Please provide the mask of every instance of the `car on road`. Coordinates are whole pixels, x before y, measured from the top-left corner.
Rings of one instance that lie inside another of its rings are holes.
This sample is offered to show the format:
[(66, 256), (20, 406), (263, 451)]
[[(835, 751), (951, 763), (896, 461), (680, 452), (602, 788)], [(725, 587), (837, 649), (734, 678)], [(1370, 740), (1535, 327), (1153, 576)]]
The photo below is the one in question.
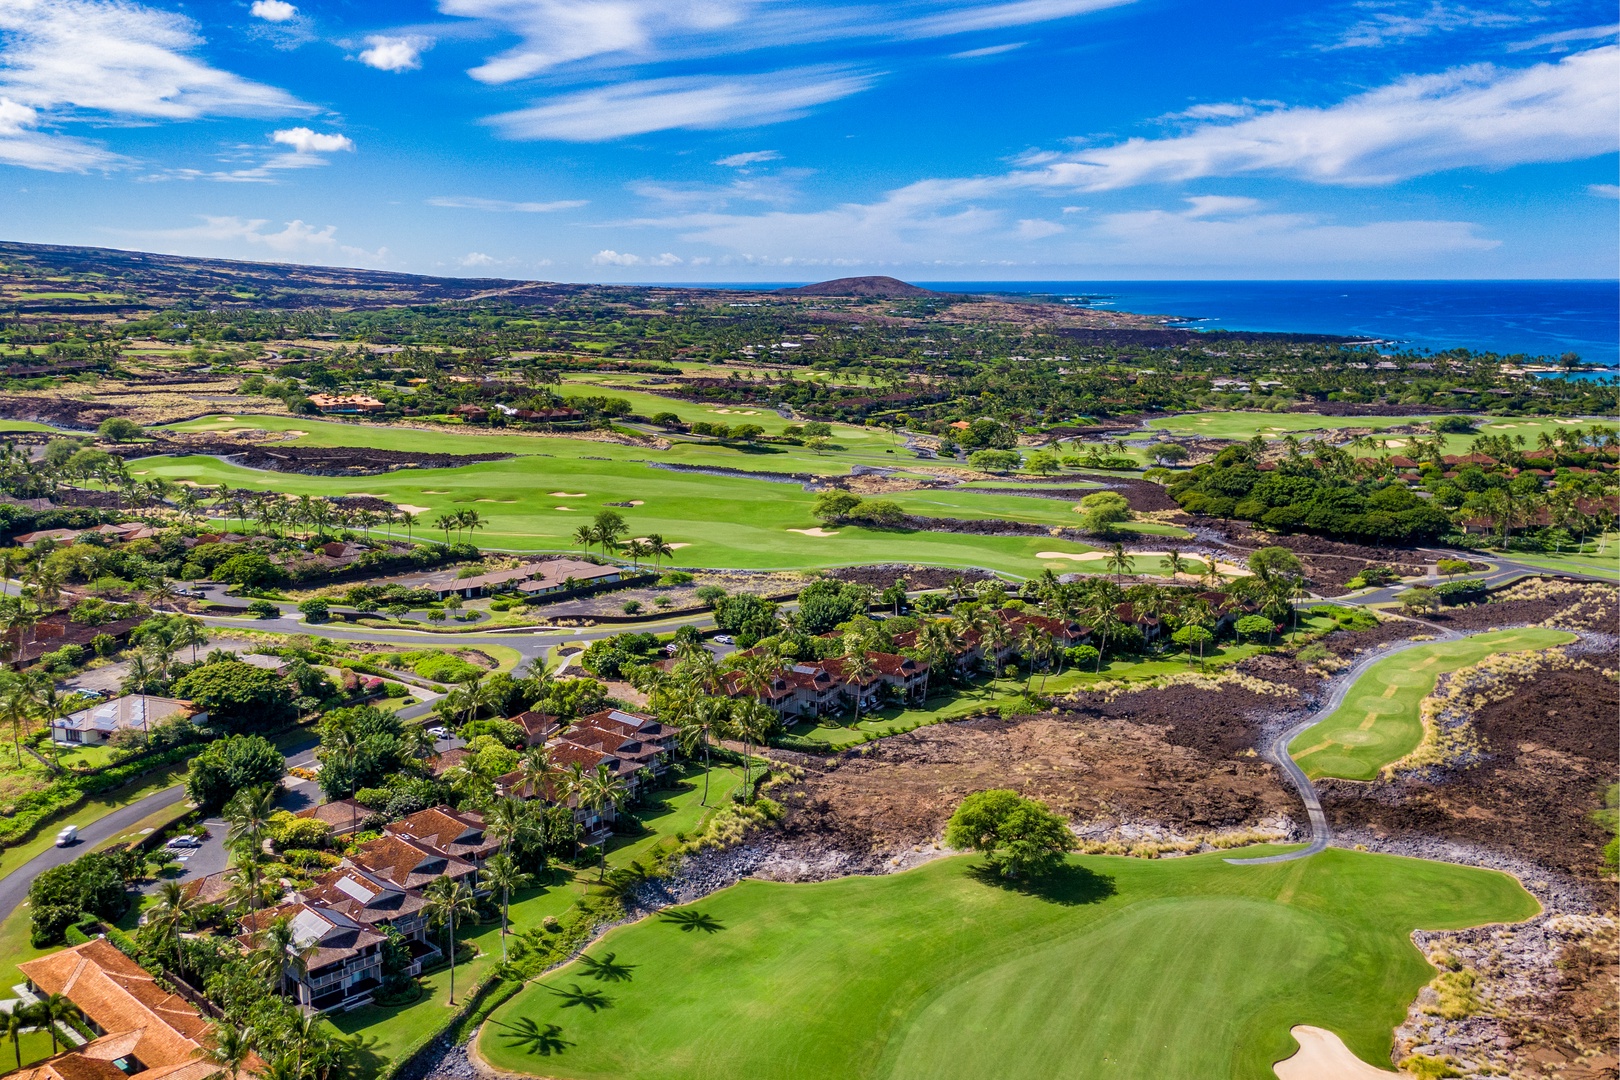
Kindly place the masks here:
[(735, 644), (735, 640), (731, 635), (715, 635), (714, 641), (719, 644), (726, 645), (731, 645)]
[(191, 849), (200, 847), (202, 842), (196, 837), (189, 835), (181, 835), (172, 838), (166, 842), (166, 847), (170, 849)]
[(55, 847), (68, 847), (77, 842), (78, 834), (78, 826), (69, 824), (60, 830), (55, 839)]
[(451, 737), (450, 733), (444, 726), (435, 726), (427, 729), (427, 733), (437, 739), (447, 739)]

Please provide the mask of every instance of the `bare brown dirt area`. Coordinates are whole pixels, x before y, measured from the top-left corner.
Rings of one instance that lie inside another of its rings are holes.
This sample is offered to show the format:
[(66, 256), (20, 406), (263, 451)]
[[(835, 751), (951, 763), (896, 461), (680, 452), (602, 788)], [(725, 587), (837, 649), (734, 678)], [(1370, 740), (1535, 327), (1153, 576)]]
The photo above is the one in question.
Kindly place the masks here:
[(876, 870), (891, 855), (937, 839), (958, 803), (968, 794), (991, 788), (1009, 788), (1042, 800), (1077, 823), (1105, 819), (1155, 822), (1174, 829), (1236, 828), (1297, 811), (1297, 802), (1272, 766), (1254, 758), (1213, 758), (1195, 749), (1167, 741), (1162, 726), (1123, 719), (1042, 716), (1009, 720), (984, 719), (930, 727), (874, 743), (864, 752), (807, 766), (804, 779), (778, 796), (788, 810), (780, 828), (783, 840), (800, 849), (837, 848)]

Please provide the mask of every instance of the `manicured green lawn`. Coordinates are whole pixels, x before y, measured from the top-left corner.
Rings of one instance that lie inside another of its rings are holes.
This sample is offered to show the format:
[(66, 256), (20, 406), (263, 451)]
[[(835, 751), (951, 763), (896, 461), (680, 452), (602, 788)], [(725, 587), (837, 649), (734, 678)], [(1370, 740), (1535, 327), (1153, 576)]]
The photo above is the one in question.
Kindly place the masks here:
[(1495, 653), (1543, 649), (1575, 640), (1571, 634), (1552, 630), (1531, 628), (1487, 633), (1407, 650), (1372, 666), (1357, 681), (1335, 713), (1295, 737), (1288, 750), (1310, 777), (1331, 776), (1354, 780), (1371, 780), (1386, 765), (1398, 760), (1418, 747), (1423, 734), (1419, 705), (1434, 690), (1438, 675), (1467, 667)]
[(1600, 538), (1589, 539), (1576, 551), (1533, 553), (1513, 552), (1488, 552), (1483, 556), (1488, 559), (1495, 555), (1517, 562), (1545, 569), (1601, 577), (1611, 580), (1620, 580), (1620, 533), (1611, 532)]
[(577, 965), (539, 981), (497, 1011), (480, 1033), (479, 1049), (497, 1069), (556, 1077), (626, 1080), (772, 1080), (792, 1078), (1150, 1078), (1154, 1080), (1259, 1080), (1295, 1049), (1289, 1026), (1308, 1023), (1334, 1030), (1366, 1061), (1385, 1062), (1407, 1003), (1434, 972), (1409, 941), (1409, 931), (1525, 919), (1538, 907), (1511, 877), (1471, 868), (1333, 849), (1303, 861), (1236, 867), (1216, 855), (1154, 861), (1104, 857), (1077, 857), (1052, 884), (1028, 891), (1001, 887), (975, 876), (976, 858), (947, 858), (902, 874), (793, 885), (749, 880), (680, 910), (686, 922), (654, 917), (615, 931), (590, 951), (599, 961), (611, 952), (626, 979), (599, 982)]
[(742, 771), (740, 767), (715, 766), (710, 777), (707, 800), (704, 800), (704, 777), (702, 767), (689, 763), (681, 763), (671, 768), (676, 780), (671, 786), (654, 791), (648, 797), (646, 805), (629, 811), (651, 831), (646, 835), (634, 837), (613, 837), (608, 843), (607, 866), (622, 867), (645, 856), (656, 846), (677, 837), (694, 835), (720, 807), (730, 805), (732, 793), (741, 786)]
[(1380, 429), (1423, 422), (1434, 417), (1356, 416), (1338, 417), (1304, 413), (1278, 413), (1233, 411), (1191, 413), (1156, 419), (1150, 422), (1149, 427), (1184, 435), (1199, 435), (1223, 439), (1245, 440), (1258, 433), (1269, 439), (1279, 438), (1288, 433), (1327, 429), (1332, 430), (1351, 427)]

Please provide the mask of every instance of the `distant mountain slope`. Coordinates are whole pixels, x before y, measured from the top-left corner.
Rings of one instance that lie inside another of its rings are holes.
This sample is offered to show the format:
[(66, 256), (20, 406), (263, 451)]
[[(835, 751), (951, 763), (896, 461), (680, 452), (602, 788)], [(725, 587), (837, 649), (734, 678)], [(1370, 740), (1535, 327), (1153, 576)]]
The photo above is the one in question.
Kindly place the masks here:
[(836, 279), (799, 287), (780, 289), (780, 293), (797, 295), (875, 298), (900, 298), (942, 295), (888, 276), (864, 276)]

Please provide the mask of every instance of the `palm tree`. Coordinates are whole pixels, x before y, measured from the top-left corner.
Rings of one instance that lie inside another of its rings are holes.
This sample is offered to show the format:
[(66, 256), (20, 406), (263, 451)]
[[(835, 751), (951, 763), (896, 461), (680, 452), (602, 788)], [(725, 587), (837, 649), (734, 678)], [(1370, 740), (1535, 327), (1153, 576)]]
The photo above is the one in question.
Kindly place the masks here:
[[(610, 805), (616, 812), (628, 793), (625, 782), (614, 773), (611, 767), (604, 763), (598, 765), (592, 773), (577, 776), (573, 781), (574, 791), (581, 805), (596, 814), (602, 815)], [(605, 863), (606, 839), (599, 848), (599, 881), (605, 873)]]
[(843, 680), (847, 686), (853, 686), (854, 712), (854, 721), (858, 726), (861, 716), (861, 688), (872, 678), (876, 671), (875, 666), (869, 655), (864, 652), (857, 652), (842, 658), (840, 662), (842, 667)]
[(659, 562), (666, 557), (673, 557), (673, 548), (660, 533), (650, 533), (643, 541), (647, 550), (647, 556)]
[(191, 926), (201, 902), (189, 894), (179, 882), (170, 880), (160, 883), (156, 903), (148, 910), (147, 923), (158, 927), (171, 935), (176, 951), (176, 970), (181, 979), (185, 978), (184, 958), (182, 944), (182, 933)]
[(1171, 579), (1176, 579), (1185, 571), (1186, 561), (1179, 549), (1170, 549), (1165, 556), (1165, 562), (1170, 572)]
[(499, 843), (503, 853), (508, 851), (513, 842), (527, 835), (532, 830), (532, 818), (528, 807), (518, 797), (508, 796), (495, 802), (484, 814), (484, 825), (486, 834)]
[(487, 889), (493, 892), (498, 891), (501, 896), (501, 926), (502, 964), (506, 963), (507, 957), (508, 912), (510, 892), (524, 887), (530, 881), (530, 876), (520, 871), (515, 860), (504, 851), (490, 857), (480, 875), (480, 883)]
[(445, 928), (446, 940), (446, 952), (449, 963), (449, 1004), (454, 1005), (455, 945), (456, 924), (459, 917), (472, 915), (475, 911), (475, 900), (471, 889), (462, 881), (454, 880), (447, 876), (440, 876), (428, 884), (424, 891), (427, 901), (425, 911), (430, 922), (441, 925)]
[(932, 673), (935, 668), (948, 663), (955, 643), (954, 622), (949, 619), (928, 621), (919, 628), (917, 640), (917, 650), (930, 667), (925, 674), (924, 693), (925, 700), (931, 687)]
[(226, 807), (223, 815), (229, 824), (226, 840), (227, 844), (233, 846), (244, 844), (256, 850), (262, 849), (270, 817), (276, 812), (274, 788), (271, 784), (239, 791)]
[(573, 539), (576, 544), (588, 550), (597, 543), (600, 538), (596, 529), (593, 525), (587, 524), (578, 527), (573, 535)]
[(702, 748), (704, 767), (704, 789), (700, 805), (707, 805), (710, 780), (710, 744), (716, 733), (723, 730), (729, 719), (732, 703), (721, 697), (693, 695), (688, 709), (677, 712), (675, 722), (679, 730), (679, 739), (682, 751), (690, 757), (696, 748)]
[(53, 1055), (58, 1051), (58, 1037), (57, 1022), (70, 1022), (79, 1011), (72, 1001), (60, 993), (52, 993), (40, 999), (36, 1007), (36, 1015), (48, 1032), (51, 1039)]
[(1120, 581), (1125, 573), (1129, 573), (1133, 569), (1134, 559), (1124, 548), (1122, 543), (1116, 542), (1111, 545), (1110, 551), (1105, 562), (1116, 574), (1116, 582)]
[(0, 694), (0, 714), (11, 726), (18, 768), (22, 767), (23, 761), (20, 748), (20, 739), (23, 728), (31, 722), (34, 708), (33, 696), (25, 681), (19, 678), (9, 682)]
[(3, 1023), (3, 1029), (13, 1046), (17, 1069), (21, 1069), (20, 1046), (20, 1036), (27, 1027), (31, 1026), (26, 1008), (14, 1008), (10, 1013), (6, 1014)]
[(217, 1026), (213, 1033), (213, 1043), (208, 1056), (215, 1063), (224, 1067), (227, 1080), (239, 1080), (243, 1068), (253, 1055), (256, 1035), (252, 1028), (239, 1029), (232, 1024), (226, 1023)]
[(623, 553), (632, 559), (633, 570), (639, 570), (639, 562), (641, 558), (651, 557), (652, 551), (643, 540), (638, 538), (630, 541), (623, 549)]
[(192, 618), (186, 618), (177, 627), (172, 643), (175, 648), (190, 647), (192, 663), (196, 663), (198, 647), (207, 645), (209, 640), (200, 621)]
[(744, 743), (744, 756), (743, 796), (745, 803), (753, 802), (750, 792), (751, 762), (751, 745), (764, 742), (777, 720), (776, 714), (761, 701), (756, 698), (744, 702), (732, 712), (731, 733)]

